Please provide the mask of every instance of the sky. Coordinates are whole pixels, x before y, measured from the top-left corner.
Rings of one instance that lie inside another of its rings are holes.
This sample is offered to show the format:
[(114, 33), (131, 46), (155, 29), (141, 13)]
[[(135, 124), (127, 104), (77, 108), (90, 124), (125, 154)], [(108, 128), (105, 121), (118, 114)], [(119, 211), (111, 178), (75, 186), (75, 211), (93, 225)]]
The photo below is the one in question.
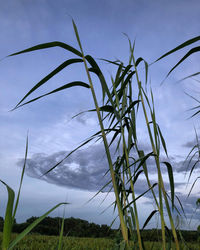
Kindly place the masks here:
[[(54, 1), (50, 0), (28, 0), (13, 1), (9, 0), (0, 2), (0, 84), (1, 88), (0, 97), (0, 154), (1, 160), (0, 167), (1, 179), (16, 191), (18, 190), (25, 151), (27, 132), (29, 137), (29, 146), (27, 166), (22, 188), (19, 207), (16, 216), (17, 222), (22, 222), (32, 216), (39, 216), (58, 203), (66, 201), (70, 203), (66, 208), (66, 217), (75, 217), (101, 224), (110, 224), (115, 217), (112, 208), (105, 209), (115, 200), (112, 191), (102, 204), (106, 194), (102, 192), (90, 202), (88, 202), (106, 181), (103, 176), (108, 167), (103, 146), (97, 143), (81, 149), (69, 157), (61, 166), (44, 178), (40, 178), (43, 173), (87, 138), (98, 130), (98, 124), (96, 115), (92, 113), (86, 113), (73, 119), (71, 118), (78, 113), (95, 107), (88, 89), (76, 87), (44, 98), (11, 112), (10, 111), (35, 84), (67, 59), (75, 57), (71, 53), (59, 48), (53, 48), (11, 57), (5, 57), (11, 54), (38, 44), (54, 41), (61, 41), (78, 48), (71, 20), (72, 16), (78, 28), (85, 53), (91, 55), (96, 58), (102, 70), (110, 82), (110, 75), (114, 75), (115, 69), (97, 58), (103, 58), (114, 60), (118, 59), (128, 63), (129, 55), (129, 47), (127, 38), (124, 33), (128, 35), (132, 41), (136, 40), (135, 57), (142, 57), (150, 64), (163, 54), (183, 42), (198, 35), (200, 29), (199, 14), (200, 4), (198, 0), (152, 1), (138, 0), (89, 0), (85, 1), (77, 0)], [(192, 99), (185, 92), (198, 98), (199, 93), (198, 78), (177, 83), (181, 78), (198, 71), (198, 55), (194, 55), (181, 65), (161, 84), (167, 73), (190, 48), (186, 48), (175, 54), (166, 58), (150, 67), (149, 77), (154, 94), (158, 122), (166, 139), (170, 161), (173, 166), (176, 185), (176, 191), (183, 204), (189, 220), (181, 226), (187, 229), (195, 229), (199, 223), (199, 211), (194, 204), (199, 196), (197, 181), (190, 198), (186, 198), (193, 182), (198, 176), (199, 166), (197, 165), (188, 186), (187, 184), (188, 171), (183, 163), (192, 146), (195, 142), (194, 126), (199, 131), (198, 118), (187, 119), (193, 114), (188, 110), (198, 104)], [(43, 94), (71, 81), (87, 81), (86, 73), (80, 63), (71, 66), (52, 78), (31, 97)], [(153, 206), (151, 197), (147, 196), (138, 201), (138, 210), (143, 212), (140, 216), (141, 226), (152, 210)], [(4, 216), (7, 199), (6, 187), (0, 185), (0, 216)], [(146, 145), (147, 135), (141, 126), (138, 131), (141, 141), (141, 145)], [(144, 180), (140, 179), (136, 188), (136, 194), (141, 194), (144, 190)], [(63, 216), (63, 207), (52, 212), (51, 216)], [(156, 179), (153, 168), (153, 163), (149, 162), (152, 179)], [(148, 227), (155, 227), (157, 221), (155, 217)], [(165, 184), (169, 186), (167, 176), (164, 172)], [(98, 97), (100, 98), (99, 86), (96, 82)]]

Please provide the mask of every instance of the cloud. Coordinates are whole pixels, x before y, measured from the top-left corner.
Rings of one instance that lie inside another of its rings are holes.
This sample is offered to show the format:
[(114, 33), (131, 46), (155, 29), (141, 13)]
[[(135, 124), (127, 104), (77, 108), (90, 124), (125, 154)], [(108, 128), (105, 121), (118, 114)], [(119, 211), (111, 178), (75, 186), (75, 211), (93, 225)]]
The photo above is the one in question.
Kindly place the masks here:
[[(48, 182), (53, 183), (59, 186), (63, 186), (71, 188), (86, 190), (91, 191), (97, 191), (101, 189), (110, 179), (109, 168), (107, 161), (105, 150), (103, 144), (93, 144), (86, 148), (77, 151), (72, 154), (59, 165), (45, 176), (41, 177), (44, 173), (54, 166), (66, 156), (71, 152), (69, 151), (59, 151), (55, 153), (49, 155), (41, 153), (33, 154), (32, 157), (27, 159), (26, 174), (31, 177), (36, 178), (42, 179)], [(136, 192), (139, 194), (143, 193), (148, 187), (145, 180), (141, 178), (138, 178), (136, 188)], [(115, 163), (117, 155), (115, 154), (114, 147), (111, 147), (111, 153), (113, 161)], [(17, 164), (19, 166), (23, 166), (23, 159), (20, 159)], [(105, 189), (107, 192), (108, 188)]]
[(180, 193), (182, 192), (178, 192), (176, 193), (182, 205), (182, 209), (181, 207), (178, 201), (177, 203), (177, 207), (181, 213), (183, 215), (182, 210), (183, 207), (185, 216), (183, 216), (182, 216), (182, 220), (184, 223), (186, 228), (187, 228), (188, 230), (192, 223), (193, 224), (199, 223), (199, 214), (200, 210), (199, 207), (196, 206), (196, 202), (198, 198), (198, 196), (194, 195), (190, 195), (189, 197), (185, 194)]
[(196, 145), (197, 145), (197, 140), (195, 139), (191, 141), (186, 142), (188, 143), (183, 144), (183, 146), (191, 149)]
[(189, 159), (191, 158), (188, 159), (184, 161), (176, 161), (178, 162), (174, 161), (172, 164), (176, 167), (174, 167), (174, 172), (181, 173), (182, 173), (186, 174), (191, 172), (194, 173), (198, 171), (199, 171), (199, 163), (198, 159)]
[[(27, 160), (26, 173), (29, 176), (37, 179), (41, 179), (49, 183), (78, 190), (97, 192), (110, 180), (110, 174), (104, 175), (108, 170), (108, 166), (105, 152), (103, 144), (92, 144), (89, 147), (78, 150), (71, 155), (52, 171), (45, 176), (41, 178), (42, 175), (58, 162), (64, 158), (70, 151), (60, 151), (49, 155), (41, 153), (35, 154)], [(196, 223), (197, 217), (196, 205), (197, 195), (192, 195), (187, 199), (187, 192), (185, 183), (182, 178), (178, 179), (177, 176), (183, 175), (182, 161), (176, 161), (176, 158), (172, 158), (172, 165), (175, 166), (174, 177), (176, 194), (181, 202), (187, 219), (182, 216), (182, 224), (188, 225), (191, 217), (194, 223)], [(149, 189), (145, 178), (141, 175), (137, 180), (135, 184), (135, 192), (137, 197)], [(149, 157), (148, 162), (149, 175), (152, 185), (157, 182), (157, 178), (155, 175), (155, 164), (153, 158)], [(168, 169), (163, 167), (163, 178), (165, 187), (170, 197), (170, 185), (167, 170)], [(144, 202), (145, 206), (151, 205), (149, 206), (155, 205), (151, 191), (150, 191), (145, 194), (145, 199), (140, 200)], [(175, 203), (181, 214), (183, 214), (178, 199), (175, 198)], [(111, 153), (114, 161), (116, 157), (113, 146), (111, 149)], [(153, 189), (158, 200), (158, 188), (157, 186)], [(23, 159), (19, 159), (18, 165), (22, 166)], [(111, 188), (111, 184), (103, 191), (107, 192)], [(162, 161), (166, 161), (166, 157), (162, 157)], [(174, 216), (176, 216), (178, 212), (174, 211)], [(131, 194), (129, 197), (131, 202)]]
[[(99, 143), (100, 144), (93, 144), (86, 148), (83, 148), (76, 151), (67, 158), (59, 165), (45, 176), (40, 177), (45, 173), (68, 155), (71, 151), (60, 151), (50, 154), (45, 154), (41, 153), (33, 154), (31, 158), (27, 159), (27, 163), (26, 170), (27, 175), (36, 178), (42, 179), (48, 182), (53, 183), (59, 186), (64, 186), (72, 188), (85, 190), (92, 191), (97, 191), (101, 189), (110, 179), (109, 168), (105, 151), (103, 144)], [(140, 175), (136, 182), (135, 189), (136, 193), (140, 194), (149, 188), (148, 187), (144, 175)], [(147, 164), (148, 170), (149, 175), (153, 177), (154, 183), (157, 182), (157, 176), (155, 179), (155, 173), (156, 169), (154, 157), (150, 156), (147, 160)], [(115, 146), (110, 147), (111, 155), (114, 163), (116, 160), (117, 156), (115, 153)], [(164, 179), (168, 190), (169, 188), (169, 183), (168, 177)], [(23, 159), (21, 159), (17, 162), (18, 166), (23, 166)], [(167, 173), (167, 168), (163, 166), (162, 172), (165, 176)], [(162, 157), (161, 161), (167, 161), (166, 157)], [(136, 160), (137, 158), (136, 154), (133, 151), (133, 156)], [(177, 162), (173, 162), (174, 165), (178, 166)], [(130, 160), (130, 165), (134, 161)], [(107, 191), (108, 187), (104, 190)], [(130, 186), (127, 184), (127, 188)], [(179, 171), (175, 168), (177, 172)]]
[[(76, 152), (71, 155), (58, 166), (42, 178), (48, 182), (53, 183), (57, 185), (86, 190), (93, 191), (99, 190), (107, 181), (109, 177), (108, 175), (104, 177), (105, 174), (108, 168), (107, 162), (103, 146), (97, 144), (89, 147), (89, 148), (76, 151)], [(70, 151), (60, 151), (49, 155), (38, 153), (40, 154), (35, 154), (29, 159), (27, 159), (27, 163), (26, 172), (29, 176), (36, 178), (41, 178), (41, 176), (58, 162), (64, 158)], [(22, 160), (19, 160), (18, 165), (22, 166)]]

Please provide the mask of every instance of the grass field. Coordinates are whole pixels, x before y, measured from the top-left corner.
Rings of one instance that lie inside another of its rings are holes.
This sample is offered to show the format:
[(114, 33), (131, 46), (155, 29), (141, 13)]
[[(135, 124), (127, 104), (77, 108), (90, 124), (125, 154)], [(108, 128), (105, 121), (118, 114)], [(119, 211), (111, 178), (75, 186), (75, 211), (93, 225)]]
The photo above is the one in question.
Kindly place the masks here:
[[(63, 250), (109, 250), (116, 249), (115, 246), (115, 241), (110, 239), (100, 238), (88, 238), (68, 237), (64, 237), (63, 242)], [(36, 235), (32, 235), (30, 234), (20, 241), (21, 242), (12, 249), (19, 250), (55, 250), (57, 246), (59, 238), (58, 236), (50, 236)], [(160, 250), (162, 246), (161, 247), (161, 243), (157, 242), (145, 242), (145, 249), (150, 250), (150, 249), (155, 250)], [(182, 245), (181, 250), (191, 249), (192, 250), (200, 250), (200, 246), (196, 243), (188, 243), (188, 247)], [(2, 233), (0, 233), (0, 245), (1, 243), (2, 237)], [(17, 234), (13, 234), (12, 236), (13, 240)], [(176, 249), (174, 244), (171, 249)]]

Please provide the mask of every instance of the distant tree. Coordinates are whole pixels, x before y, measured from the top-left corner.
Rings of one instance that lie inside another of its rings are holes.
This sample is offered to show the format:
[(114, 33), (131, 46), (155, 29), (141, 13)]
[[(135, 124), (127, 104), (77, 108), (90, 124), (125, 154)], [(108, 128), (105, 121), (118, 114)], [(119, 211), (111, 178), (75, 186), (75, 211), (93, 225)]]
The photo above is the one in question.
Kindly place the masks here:
[(25, 222), (26, 223), (14, 224), (13, 227), (13, 232), (18, 233), (20, 233), (24, 230), (29, 226), (29, 223)]
[(26, 222), (30, 224), (32, 223), (37, 219), (39, 218), (37, 217), (35, 217), (31, 216), (33, 217), (27, 219)]
[(199, 244), (200, 242), (200, 224), (197, 228), (197, 237)]
[(3, 229), (4, 221), (3, 217), (0, 217), (0, 230), (2, 233)]
[(101, 231), (100, 229), (101, 233), (100, 231), (100, 237), (106, 237), (110, 235), (110, 229), (107, 225), (103, 224), (102, 226), (101, 224)]

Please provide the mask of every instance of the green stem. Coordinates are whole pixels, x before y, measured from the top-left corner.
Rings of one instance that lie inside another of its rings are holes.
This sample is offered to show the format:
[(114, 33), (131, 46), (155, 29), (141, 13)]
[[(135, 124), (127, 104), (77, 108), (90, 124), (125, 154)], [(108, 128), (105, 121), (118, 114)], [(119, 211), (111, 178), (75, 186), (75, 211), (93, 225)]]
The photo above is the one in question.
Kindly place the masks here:
[(140, 94), (143, 110), (150, 139), (152, 148), (153, 149), (153, 153), (156, 155), (155, 158), (158, 173), (159, 193), (160, 209), (159, 209), (161, 217), (162, 238), (163, 245), (163, 249), (166, 249), (165, 229), (164, 213), (163, 208), (162, 193), (164, 198), (171, 226), (174, 239), (175, 240), (176, 248), (178, 250), (180, 249), (178, 240), (171, 212), (168, 201), (166, 193), (164, 186), (163, 180), (160, 168), (160, 163), (158, 153), (154, 144), (153, 138), (149, 124), (148, 118), (144, 102), (144, 99), (142, 94), (141, 87), (140, 88), (141, 83), (139, 80), (139, 78), (136, 66), (135, 65), (135, 60), (133, 55), (133, 62), (135, 67), (136, 77), (138, 85), (139, 91), (140, 89)]
[(115, 194), (118, 211), (118, 213), (120, 221), (121, 229), (123, 238), (126, 243), (127, 250), (128, 248), (129, 250), (128, 236), (128, 232), (126, 224), (124, 219), (123, 212), (120, 201), (118, 190), (115, 177), (115, 174), (110, 153), (108, 144), (102, 119), (100, 112), (100, 109), (97, 100), (95, 92), (90, 74), (88, 68), (87, 63), (85, 58), (80, 40), (75, 24), (73, 22), (75, 29), (75, 31), (77, 39), (82, 55), (82, 57), (87, 75), (89, 82), (96, 110), (101, 130), (103, 140), (107, 158), (111, 175), (114, 192)]
[[(162, 179), (159, 162), (157, 158), (157, 156), (155, 156), (156, 163), (158, 174), (159, 199), (160, 204), (160, 208), (159, 210), (161, 218), (162, 239), (163, 250), (166, 250), (166, 245), (165, 228), (164, 213), (162, 197), (161, 183), (162, 183), (161, 179)], [(133, 61), (135, 69), (137, 82), (138, 83), (138, 87), (140, 94), (138, 95), (140, 95), (143, 111), (147, 127), (149, 136), (150, 138), (152, 149), (154, 154), (157, 155), (157, 150), (156, 152), (155, 146), (153, 142), (153, 138), (149, 124), (149, 122), (145, 106), (144, 101), (144, 100), (141, 89), (141, 83), (139, 80), (138, 71), (137, 73), (137, 68), (135, 65), (135, 59), (133, 55)]]
[[(130, 180), (130, 184), (132, 193), (132, 199), (135, 200), (135, 192), (133, 183), (131, 177), (132, 176), (131, 174), (129, 160), (128, 152), (125, 137), (124, 132), (124, 128), (122, 122), (122, 120), (118, 121), (120, 122), (121, 131), (123, 143), (123, 151), (125, 154), (126, 164), (126, 168), (128, 171), (128, 175)], [(134, 202), (134, 206), (135, 218), (137, 234), (138, 239), (139, 249), (141, 250), (143, 249), (142, 244), (140, 230), (139, 226), (139, 222), (137, 208), (136, 202)], [(114, 85), (113, 83), (113, 88), (115, 96), (117, 106), (118, 110), (120, 110), (119, 105), (119, 101), (118, 96)], [(126, 96), (127, 96), (126, 93), (123, 95), (123, 99), (125, 99), (125, 101), (122, 101), (122, 108), (121, 113), (123, 114), (125, 103), (127, 99)]]

